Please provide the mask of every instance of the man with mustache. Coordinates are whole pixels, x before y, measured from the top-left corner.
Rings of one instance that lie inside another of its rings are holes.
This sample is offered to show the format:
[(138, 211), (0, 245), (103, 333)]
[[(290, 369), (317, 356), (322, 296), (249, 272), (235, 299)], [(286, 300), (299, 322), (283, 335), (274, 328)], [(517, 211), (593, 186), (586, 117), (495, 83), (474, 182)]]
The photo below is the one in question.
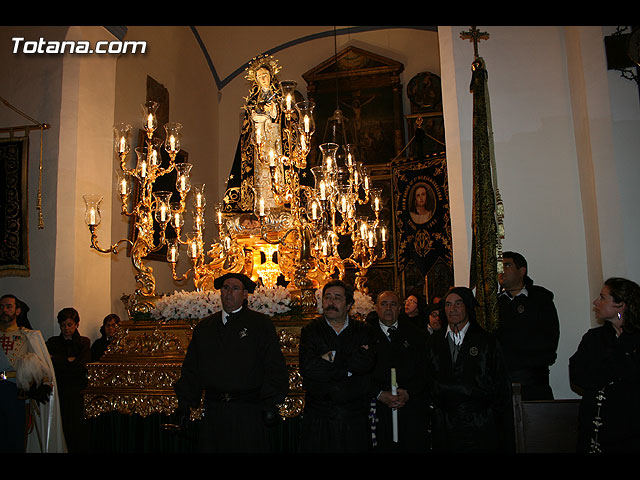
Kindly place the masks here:
[(350, 318), (348, 313), (353, 303), (353, 288), (340, 280), (332, 280), (323, 287), (322, 303), (323, 315), (303, 327), (301, 331), (299, 352), (300, 370), (306, 395), (302, 421), (300, 451), (305, 452), (365, 452), (368, 448), (368, 417), (371, 374), (374, 363), (374, 355), (369, 346), (371, 342), (370, 331), (364, 322)]

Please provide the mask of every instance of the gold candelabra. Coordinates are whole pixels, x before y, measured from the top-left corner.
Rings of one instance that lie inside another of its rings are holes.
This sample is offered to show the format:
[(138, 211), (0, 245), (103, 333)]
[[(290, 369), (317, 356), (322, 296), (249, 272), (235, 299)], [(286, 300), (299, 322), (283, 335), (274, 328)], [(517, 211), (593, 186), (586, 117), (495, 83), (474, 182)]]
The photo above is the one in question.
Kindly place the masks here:
[[(272, 215), (265, 199), (257, 191), (255, 197), (255, 212), (260, 220), (260, 238), (268, 244), (275, 245), (294, 256), (289, 255), (289, 266), (286, 261), (281, 262), (280, 269), (292, 280), (294, 288), (301, 293), (298, 302), (304, 307), (315, 306), (315, 289), (335, 273), (342, 279), (347, 265), (356, 267), (356, 289), (366, 292), (366, 272), (375, 261), (386, 256), (387, 230), (381, 223), (379, 217), (382, 206), (382, 189), (371, 187), (369, 173), (361, 162), (356, 162), (354, 146), (329, 143), (320, 145), (322, 159), (320, 164), (311, 168), (314, 179), (314, 187), (300, 184), (300, 173), (308, 166), (306, 161), (315, 127), (313, 116), (314, 103), (307, 101), (295, 103), (291, 101), (296, 85), (293, 81), (281, 82), (281, 106), (285, 121), (282, 133), (282, 154), (278, 155), (261, 140), (264, 130), (261, 116), (253, 124), (257, 157), (255, 161), (268, 166), (271, 179), (271, 192), (275, 200), (277, 213), (283, 206), (288, 208), (288, 228), (280, 228), (278, 215)], [(375, 216), (374, 221), (356, 214), (357, 206), (370, 202)], [(342, 258), (339, 253), (340, 238), (347, 236), (351, 238), (351, 254)], [(344, 165), (339, 165), (337, 160), (339, 148), (345, 148)]]
[[(267, 114), (258, 114), (251, 117), (251, 139), (254, 155), (253, 166), (271, 179), (266, 184), (255, 180), (251, 193), (256, 222), (248, 228), (239, 227), (237, 217), (232, 229), (222, 203), (216, 205), (214, 218), (219, 236), (206, 253), (204, 244), (205, 206), (204, 185), (192, 187), (190, 179), (192, 164), (175, 162), (180, 149), (181, 123), (168, 123), (163, 126), (166, 133), (164, 142), (153, 135), (157, 129), (156, 102), (148, 102), (143, 105), (145, 145), (135, 149), (137, 160), (135, 168), (127, 169), (126, 160), (131, 148), (131, 124), (114, 125), (114, 144), (121, 163), (117, 188), (122, 204), (122, 215), (133, 217), (135, 233), (133, 239), (122, 239), (105, 249), (99, 246), (96, 230), (100, 222), (101, 195), (85, 195), (85, 219), (91, 233), (91, 247), (100, 252), (117, 254), (121, 243), (129, 243), (138, 286), (135, 299), (126, 306), (132, 312), (149, 312), (153, 307), (153, 298), (156, 294), (153, 269), (144, 262), (144, 258), (166, 246), (166, 256), (174, 281), (193, 279), (196, 290), (212, 290), (214, 278), (228, 272), (242, 272), (272, 287), (281, 273), (289, 283), (294, 301), (306, 310), (315, 308), (315, 290), (336, 274), (343, 279), (347, 266), (353, 266), (356, 271), (355, 288), (366, 293), (366, 273), (374, 262), (386, 256), (388, 232), (380, 220), (383, 199), (381, 189), (372, 187), (369, 174), (362, 162), (357, 161), (354, 146), (331, 143), (320, 144), (321, 162), (311, 168), (314, 186), (301, 184), (301, 173), (307, 169), (307, 160), (315, 127), (313, 112), (315, 105), (310, 101), (293, 102), (296, 82), (282, 81), (276, 96), (283, 117), (275, 143)], [(173, 191), (153, 191), (154, 183), (161, 177), (175, 171), (179, 200), (172, 202)], [(187, 195), (191, 192), (193, 197), (193, 231), (184, 234)], [(176, 272), (181, 250), (185, 250), (191, 265), (183, 274)], [(358, 214), (358, 206), (370, 204), (374, 219)], [(127, 209), (135, 181), (138, 187), (135, 205)], [(341, 256), (338, 248), (343, 240), (350, 243), (347, 255)], [(161, 148), (169, 154), (168, 166), (163, 166)], [(175, 238), (166, 237), (169, 224), (175, 232)], [(342, 161), (338, 161), (338, 149), (343, 149)]]
[[(181, 124), (171, 122), (164, 125), (165, 141), (154, 136), (158, 126), (156, 111), (159, 103), (149, 101), (143, 104), (143, 128), (146, 134), (144, 146), (135, 147), (136, 163), (134, 168), (127, 168), (127, 158), (131, 150), (132, 125), (124, 123), (114, 124), (114, 148), (120, 162), (118, 174), (117, 192), (121, 200), (121, 214), (133, 218), (135, 232), (132, 239), (122, 239), (107, 248), (100, 248), (96, 231), (101, 221), (100, 207), (103, 197), (98, 194), (85, 195), (85, 221), (91, 231), (91, 247), (100, 252), (117, 254), (121, 243), (128, 243), (131, 247), (131, 256), (137, 284), (136, 297), (129, 306), (136, 312), (147, 312), (154, 307), (150, 299), (156, 295), (156, 285), (153, 269), (144, 262), (145, 257), (167, 246), (167, 258), (174, 269), (177, 258), (177, 245), (185, 244), (190, 252), (194, 243), (201, 244), (204, 225), (204, 185), (192, 187), (190, 176), (192, 164), (185, 162), (176, 162), (176, 157), (181, 148)], [(194, 231), (187, 236), (187, 241), (180, 238), (187, 206), (186, 197), (193, 188), (194, 202), (193, 218)], [(152, 191), (157, 179), (176, 171), (175, 187), (180, 199), (172, 203), (173, 191)], [(167, 239), (167, 226), (171, 224), (177, 234), (175, 239)], [(163, 166), (162, 148), (169, 154), (168, 166)], [(137, 197), (130, 211), (128, 204), (133, 192), (137, 192)], [(194, 259), (193, 270), (198, 267)]]

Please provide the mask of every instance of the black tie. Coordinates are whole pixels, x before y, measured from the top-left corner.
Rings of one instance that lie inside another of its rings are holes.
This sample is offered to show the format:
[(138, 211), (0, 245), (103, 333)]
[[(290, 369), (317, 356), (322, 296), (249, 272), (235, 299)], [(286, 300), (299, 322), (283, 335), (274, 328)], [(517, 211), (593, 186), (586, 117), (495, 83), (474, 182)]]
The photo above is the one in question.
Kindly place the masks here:
[(390, 341), (392, 341), (394, 336), (397, 329), (395, 326), (390, 326), (392, 327), (388, 327), (387, 331), (387, 335)]

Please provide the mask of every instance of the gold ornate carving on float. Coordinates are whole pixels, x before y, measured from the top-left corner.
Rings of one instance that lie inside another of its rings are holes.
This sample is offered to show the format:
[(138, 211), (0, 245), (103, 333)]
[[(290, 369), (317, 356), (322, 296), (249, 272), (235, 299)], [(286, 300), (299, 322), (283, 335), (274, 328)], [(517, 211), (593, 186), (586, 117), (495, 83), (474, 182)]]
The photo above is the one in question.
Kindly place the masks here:
[[(114, 339), (100, 362), (88, 364), (88, 386), (84, 393), (85, 418), (94, 418), (103, 413), (116, 412), (129, 415), (134, 414), (146, 417), (154, 413), (169, 415), (177, 408), (177, 400), (172, 386), (180, 377), (183, 358), (191, 338), (193, 328), (198, 321), (188, 319), (165, 321), (136, 321), (130, 320), (121, 322)], [(304, 406), (304, 396), (298, 362), (300, 321), (285, 316), (274, 319), (282, 350), (285, 356), (289, 371), (289, 395), (279, 407), (280, 415), (284, 418), (292, 418), (300, 414)], [(192, 412), (192, 420), (200, 419), (203, 411), (202, 407)]]

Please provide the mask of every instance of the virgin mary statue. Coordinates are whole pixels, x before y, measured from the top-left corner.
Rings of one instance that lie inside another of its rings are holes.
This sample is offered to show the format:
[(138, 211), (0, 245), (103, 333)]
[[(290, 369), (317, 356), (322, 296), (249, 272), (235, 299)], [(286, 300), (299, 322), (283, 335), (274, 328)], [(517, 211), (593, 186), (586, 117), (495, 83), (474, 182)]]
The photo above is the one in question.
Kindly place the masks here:
[(265, 208), (271, 210), (278, 207), (271, 188), (271, 174), (269, 168), (270, 162), (276, 166), (275, 174), (283, 175), (282, 166), (278, 160), (282, 153), (282, 123), (281, 104), (282, 94), (277, 75), (280, 69), (276, 60), (269, 56), (261, 56), (254, 59), (247, 68), (246, 78), (250, 83), (249, 95), (245, 99), (243, 119), (236, 153), (223, 200), (224, 213), (235, 213), (252, 212), (256, 207), (256, 199), (261, 199)]

